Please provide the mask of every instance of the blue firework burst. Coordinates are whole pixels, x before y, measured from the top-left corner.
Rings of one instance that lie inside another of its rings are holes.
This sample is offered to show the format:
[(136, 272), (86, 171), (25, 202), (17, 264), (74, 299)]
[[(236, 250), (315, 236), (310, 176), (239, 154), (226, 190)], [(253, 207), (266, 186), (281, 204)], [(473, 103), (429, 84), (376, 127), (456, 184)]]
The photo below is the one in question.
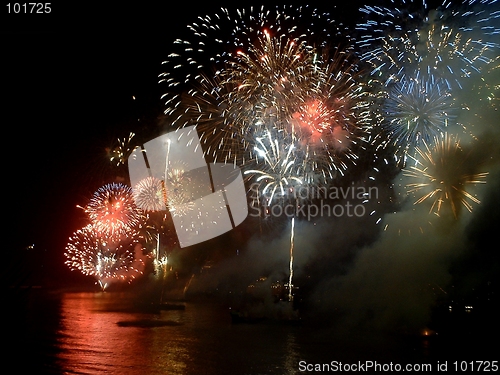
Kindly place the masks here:
[(433, 139), (439, 139), (454, 123), (456, 117), (453, 97), (443, 80), (432, 76), (417, 74), (413, 79), (407, 77), (392, 85), (388, 90), (388, 95), (382, 108), (385, 121), (382, 124), (383, 144), (395, 146), (397, 158), (405, 159), (407, 154), (412, 152), (421, 144), (422, 140), (430, 144)]

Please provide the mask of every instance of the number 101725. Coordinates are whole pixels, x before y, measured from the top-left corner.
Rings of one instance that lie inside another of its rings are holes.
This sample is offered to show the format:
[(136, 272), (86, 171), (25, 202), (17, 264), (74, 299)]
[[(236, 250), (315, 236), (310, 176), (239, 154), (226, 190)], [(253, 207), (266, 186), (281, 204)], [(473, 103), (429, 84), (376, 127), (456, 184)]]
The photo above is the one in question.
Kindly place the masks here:
[(46, 14), (51, 12), (51, 3), (10, 3), (6, 4), (9, 14), (35, 14), (37, 13), (42, 14)]

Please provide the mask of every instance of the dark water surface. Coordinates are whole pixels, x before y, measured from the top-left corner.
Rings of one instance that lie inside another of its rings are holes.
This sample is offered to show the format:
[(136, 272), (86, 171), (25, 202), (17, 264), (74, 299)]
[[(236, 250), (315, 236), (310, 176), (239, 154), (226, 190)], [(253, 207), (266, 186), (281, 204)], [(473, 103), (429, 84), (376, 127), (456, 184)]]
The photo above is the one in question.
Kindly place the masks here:
[[(374, 361), (382, 365), (397, 364), (430, 364), (434, 366), (446, 355), (450, 360), (462, 360), (466, 350), (461, 343), (441, 342), (419, 337), (340, 337), (320, 323), (295, 325), (270, 323), (232, 324), (227, 306), (209, 300), (184, 302), (185, 310), (146, 311), (130, 309), (127, 295), (119, 293), (51, 293), (27, 292), (24, 296), (19, 296), (7, 322), (9, 343), (7, 360), (13, 365), (13, 373), (52, 374), (286, 374), (304, 373), (305, 364), (328, 364), (341, 362), (348, 365)], [(493, 360), (490, 356), (482, 360)], [(474, 347), (480, 343), (470, 343)]]

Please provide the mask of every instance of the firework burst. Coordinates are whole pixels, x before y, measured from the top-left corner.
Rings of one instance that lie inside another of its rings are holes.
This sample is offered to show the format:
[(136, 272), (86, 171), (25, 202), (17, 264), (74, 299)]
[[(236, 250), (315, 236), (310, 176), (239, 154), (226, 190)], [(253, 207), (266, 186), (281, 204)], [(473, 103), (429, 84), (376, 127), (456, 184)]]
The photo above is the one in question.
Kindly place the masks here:
[(90, 224), (85, 227), (77, 231), (70, 237), (64, 254), (66, 258), (66, 264), (73, 270), (78, 270), (85, 275), (94, 276), (103, 290), (110, 282), (117, 281), (123, 281), (133, 279), (137, 273), (143, 271), (137, 266), (141, 257), (136, 257), (138, 252), (142, 255), (143, 248), (140, 242), (140, 237), (138, 232), (130, 232), (127, 238), (117, 242), (110, 241), (106, 238), (102, 236), (101, 230), (94, 225)]
[(133, 198), (138, 208), (145, 211), (161, 211), (166, 209), (165, 203), (166, 199), (166, 194), (163, 181), (157, 178), (153, 177), (146, 177), (146, 178), (138, 182), (133, 189)]
[(316, 69), (306, 43), (301, 41), (277, 37), (272, 37), (268, 31), (264, 29), (264, 36), (250, 46), (247, 52), (238, 51), (235, 60), (228, 63), (228, 67), (222, 71), (223, 83), (235, 88), (227, 97), (227, 105), (235, 115), (229, 116), (244, 128), (251, 128), (256, 124), (272, 121), (275, 127), (281, 130), (287, 130), (287, 121), (307, 97), (314, 96), (318, 93), (316, 83), (321, 77), (320, 69)]
[(140, 224), (140, 213), (134, 201), (132, 189), (128, 186), (120, 183), (111, 183), (103, 186), (94, 193), (88, 204), (84, 209), (96, 230), (100, 232), (102, 236), (110, 241), (115, 241), (125, 236), (128, 236), (130, 231)]
[[(214, 19), (210, 17), (203, 18), (202, 22), (190, 27), (196, 41), (178, 41), (186, 50), (172, 54), (166, 64), (189, 70), (185, 81), (189, 90), (187, 95), (179, 96), (166, 95), (167, 103), (166, 113), (174, 118), (177, 125), (195, 124), (205, 147), (205, 153), (215, 160), (220, 158), (243, 166), (252, 156), (254, 141), (270, 127), (283, 131), (309, 148), (306, 152), (312, 154), (328, 153), (329, 164), (326, 169), (344, 171), (347, 165), (344, 159), (356, 159), (350, 147), (356, 140), (360, 117), (368, 112), (360, 109), (358, 102), (361, 92), (354, 79), (356, 67), (350, 60), (348, 52), (337, 47), (333, 56), (328, 56), (327, 42), (340, 35), (339, 28), (329, 16), (307, 8), (285, 8), (291, 15), (281, 9), (266, 12), (263, 8), (255, 14), (253, 8), (247, 11), (239, 10), (235, 18), (225, 9), (223, 17), (216, 16), (217, 24), (213, 24)], [(216, 41), (218, 45), (210, 54), (210, 70), (207, 63), (201, 63), (199, 53), (208, 49), (206, 45)], [(168, 72), (161, 76), (172, 87), (178, 86), (178, 82), (172, 80)], [(336, 175), (335, 171), (324, 171), (325, 176)], [(229, 30), (232, 40), (226, 40)], [(304, 18), (310, 18), (309, 24), (304, 22)], [(224, 38), (218, 34), (226, 31)], [(226, 17), (232, 22), (226, 23)], [(314, 36), (314, 42), (309, 42)]]
[(361, 147), (364, 136), (364, 130), (371, 122), (371, 116), (364, 86), (358, 80), (360, 72), (348, 55), (338, 51), (329, 61), (327, 56), (315, 65), (321, 73), (321, 79), (316, 80), (314, 93), (305, 96), (289, 121), (292, 135), (298, 142), (301, 148), (311, 155), (310, 160), (315, 164), (312, 168), (323, 175), (323, 183), (333, 179), (339, 174), (343, 175), (350, 166), (355, 165), (358, 158), (356, 150)]
[(365, 129), (369, 134), (368, 140), (379, 146), (388, 147), (393, 150), (399, 165), (403, 166), (423, 140), (430, 146), (434, 139), (449, 130), (449, 125), (457, 125), (470, 134), (469, 124), (455, 123), (455, 118), (459, 117), (458, 108), (468, 109), (471, 97), (458, 102), (456, 93), (463, 88), (463, 83), (473, 76), (482, 77), (494, 66), (498, 66), (498, 54), (500, 45), (497, 40), (500, 30), (495, 24), (500, 14), (498, 1), (463, 1), (461, 6), (445, 0), (437, 7), (431, 7), (424, 1), (393, 1), (394, 7), (364, 6), (359, 10), (365, 15), (365, 20), (357, 24), (356, 28), (359, 35), (356, 42), (360, 58), (371, 69), (367, 81), (367, 89), (370, 93), (375, 121)]
[[(173, 216), (182, 216), (194, 209), (193, 194), (188, 191), (187, 186), (197, 185), (197, 183), (190, 175), (182, 165), (173, 165), (166, 171), (165, 188), (166, 200), (168, 209)], [(175, 164), (181, 164), (180, 162)]]
[(387, 85), (404, 77), (410, 72), (418, 71), (437, 75), (445, 81), (449, 89), (461, 87), (461, 80), (481, 71), (483, 67), (498, 60), (498, 37), (500, 30), (494, 26), (495, 19), (499, 17), (497, 1), (464, 1), (460, 7), (453, 6), (450, 1), (444, 0), (438, 8), (430, 8), (425, 1), (401, 1), (392, 8), (375, 6), (363, 6), (360, 10), (367, 19), (357, 25), (357, 31), (361, 34), (358, 38), (357, 45), (361, 52), (361, 58), (371, 66), (371, 77), (382, 85)]
[(472, 203), (480, 204), (480, 200), (467, 189), (478, 184), (485, 184), (488, 172), (477, 173), (473, 171), (477, 167), (476, 163), (468, 161), (468, 155), (460, 146), (458, 137), (445, 135), (442, 139), (436, 139), (432, 148), (423, 141), (423, 147), (416, 148), (419, 158), (414, 165), (403, 169), (403, 175), (411, 181), (406, 184), (407, 192), (416, 196), (415, 205), (430, 202), (429, 212), (439, 215), (446, 211), (450, 211), (456, 219), (459, 215), (462, 207), (471, 212), (473, 208)]
[[(222, 8), (221, 13), (199, 17), (197, 22), (187, 26), (191, 38), (175, 40), (172, 53), (170, 53), (167, 60), (163, 62), (167, 69), (160, 76), (160, 82), (167, 84), (170, 92), (176, 92), (177, 88), (198, 79), (198, 75), (203, 71), (208, 74), (219, 71), (241, 51), (246, 51), (258, 38), (263, 36), (263, 30), (267, 30), (276, 35), (283, 35), (292, 40), (308, 38), (313, 38), (318, 49), (324, 47), (328, 41), (345, 45), (350, 44), (351, 38), (343, 23), (334, 21), (330, 14), (322, 12), (307, 6), (278, 6), (273, 9), (267, 9), (263, 6), (244, 9), (236, 9)], [(167, 113), (175, 109), (177, 97), (168, 93), (164, 95), (167, 106)], [(183, 76), (185, 80), (179, 81), (178, 76)]]
[(405, 78), (392, 85), (388, 92), (388, 96), (382, 108), (384, 120), (381, 125), (382, 131), (375, 142), (379, 141), (384, 147), (389, 146), (395, 148), (395, 156), (399, 163), (404, 165), (408, 155), (413, 155), (417, 147), (424, 141), (430, 146), (435, 139), (440, 139), (454, 124), (456, 110), (452, 96), (441, 79), (437, 79), (433, 76), (426, 76), (418, 75), (412, 80)]
[[(296, 149), (293, 143), (287, 142), (282, 138), (273, 137), (269, 130), (263, 136), (256, 139), (256, 145), (254, 149), (255, 159), (255, 167), (247, 170), (243, 173), (255, 181), (259, 196), (266, 197), (264, 204), (269, 206), (275, 198), (282, 199), (288, 195), (290, 191), (305, 183), (307, 176), (307, 172), (296, 157)], [(277, 131), (278, 135), (284, 132)]]

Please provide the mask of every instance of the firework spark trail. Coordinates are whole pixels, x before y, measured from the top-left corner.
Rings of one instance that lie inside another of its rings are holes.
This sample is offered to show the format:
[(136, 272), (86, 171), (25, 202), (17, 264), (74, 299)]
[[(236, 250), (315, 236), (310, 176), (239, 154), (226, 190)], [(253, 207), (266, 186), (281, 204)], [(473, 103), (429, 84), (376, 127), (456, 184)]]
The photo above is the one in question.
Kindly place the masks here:
[[(264, 207), (270, 207), (273, 202), (277, 201), (283, 204), (293, 196), (292, 192), (312, 179), (306, 175), (312, 171), (304, 170), (304, 164), (300, 165), (294, 154), (295, 150), (294, 143), (290, 142), (291, 138), (283, 139), (283, 131), (276, 130), (272, 132), (268, 130), (262, 137), (256, 139), (255, 154), (255, 166), (260, 169), (248, 169), (244, 173), (254, 179), (257, 186), (256, 192), (258, 198), (262, 197)], [(289, 272), (289, 279), (288, 283), (289, 293), (288, 298), (291, 303), (293, 300), (293, 257), (294, 235), (295, 217), (291, 218), (291, 226)], [(272, 137), (272, 133), (280, 137)]]
[(167, 149), (165, 161), (165, 168), (162, 182), (164, 189), (164, 198), (168, 209), (172, 215), (183, 215), (188, 211), (192, 210), (193, 206), (192, 200), (185, 188), (193, 183), (182, 161), (178, 160), (174, 161), (170, 160), (171, 140), (167, 139)]
[(158, 178), (153, 176), (149, 170), (149, 176), (137, 182), (133, 188), (133, 198), (138, 208), (145, 212), (146, 226), (145, 224), (146, 231), (151, 228), (154, 234), (147, 233), (149, 238), (157, 243), (153, 250), (153, 263), (156, 275), (165, 275), (168, 259), (168, 254), (161, 254), (161, 239), (167, 210), (174, 216), (182, 216), (187, 212), (193, 210), (193, 205), (192, 198), (186, 191), (193, 181), (186, 170), (190, 166), (184, 165), (183, 161), (176, 158), (171, 159), (171, 140), (167, 138), (166, 145), (165, 164), (162, 175)]
[(118, 144), (117, 146), (113, 148), (110, 152), (110, 161), (117, 166), (121, 165), (125, 165), (129, 156), (133, 150), (132, 141), (135, 135), (133, 132), (130, 132), (128, 138), (120, 139), (117, 140)]
[(450, 209), (456, 219), (460, 213), (460, 207), (465, 207), (470, 213), (474, 207), (470, 202), (479, 204), (480, 200), (467, 190), (467, 186), (472, 186), (485, 183), (488, 173), (484, 172), (477, 173), (473, 170), (479, 166), (467, 162), (468, 156), (460, 146), (458, 137), (445, 135), (442, 139), (435, 140), (432, 148), (424, 142), (422, 148), (417, 148), (418, 158), (415, 164), (404, 169), (402, 174), (412, 181), (405, 186), (409, 194), (422, 194), (413, 204), (421, 204), (427, 201), (432, 201), (429, 212), (441, 215), (445, 206)]
[(294, 245), (294, 233), (295, 219), (296, 218), (292, 217), (291, 222), (291, 227), (290, 248), (290, 252), (289, 273), (289, 279), (288, 283), (289, 293), (288, 298), (289, 296), (289, 301), (293, 301), (293, 263), (294, 259), (293, 255)]

